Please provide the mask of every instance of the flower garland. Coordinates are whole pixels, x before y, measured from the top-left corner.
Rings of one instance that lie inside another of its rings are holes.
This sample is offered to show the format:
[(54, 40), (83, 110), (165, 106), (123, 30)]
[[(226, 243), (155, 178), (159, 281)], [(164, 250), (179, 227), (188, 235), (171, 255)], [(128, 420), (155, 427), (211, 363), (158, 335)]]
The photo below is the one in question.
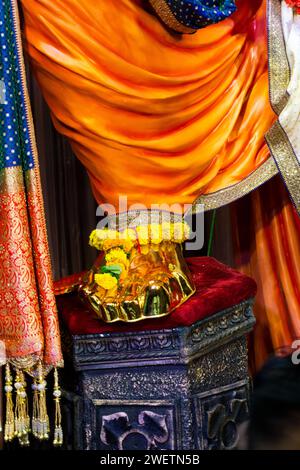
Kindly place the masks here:
[(165, 241), (170, 241), (176, 243), (182, 243), (189, 238), (190, 232), (190, 226), (185, 222), (172, 223), (164, 222), (162, 223), (143, 225), (139, 225), (133, 229), (126, 229), (123, 231), (119, 231), (106, 228), (94, 230), (90, 235), (89, 244), (101, 251), (107, 251), (112, 248), (122, 247), (125, 252), (130, 252), (133, 247), (137, 242), (140, 245), (146, 245), (150, 243), (155, 244), (159, 244)]
[(295, 10), (296, 14), (300, 14), (300, 0), (285, 0), (287, 5)]
[(129, 254), (134, 246), (138, 246), (143, 254), (147, 251), (147, 245), (151, 244), (157, 249), (159, 244), (165, 241), (169, 241), (175, 243), (182, 243), (189, 238), (190, 232), (190, 227), (186, 222), (172, 223), (165, 222), (160, 224), (139, 225), (134, 229), (126, 229), (123, 231), (119, 231), (106, 228), (94, 230), (90, 235), (89, 244), (99, 250), (105, 252), (105, 265), (103, 265), (98, 273), (94, 274), (94, 280), (97, 285), (108, 291), (115, 291), (118, 285), (120, 279), (125, 278), (129, 267)]

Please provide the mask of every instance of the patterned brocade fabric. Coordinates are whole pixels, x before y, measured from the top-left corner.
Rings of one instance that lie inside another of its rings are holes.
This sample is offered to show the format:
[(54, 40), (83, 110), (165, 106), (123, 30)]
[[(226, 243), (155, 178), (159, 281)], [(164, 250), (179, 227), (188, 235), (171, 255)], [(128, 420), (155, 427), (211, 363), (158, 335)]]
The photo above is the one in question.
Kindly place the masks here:
[(16, 0), (2, 0), (0, 4), (0, 63), (1, 93), (0, 116), (0, 328), (0, 339), (5, 345), (7, 358), (18, 367), (30, 368), (41, 358), (47, 366), (62, 365), (62, 361), (55, 299), (53, 291), (51, 267), (47, 239), (37, 155), (26, 86)]

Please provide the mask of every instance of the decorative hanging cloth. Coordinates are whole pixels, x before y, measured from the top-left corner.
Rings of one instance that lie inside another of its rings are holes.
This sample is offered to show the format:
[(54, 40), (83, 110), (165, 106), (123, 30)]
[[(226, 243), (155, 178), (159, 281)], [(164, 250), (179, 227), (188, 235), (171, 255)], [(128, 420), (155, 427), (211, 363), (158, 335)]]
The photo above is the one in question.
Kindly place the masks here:
[[(34, 379), (34, 412), (32, 428), (37, 437), (44, 438), (48, 437), (49, 420), (47, 414), (45, 396), (46, 386), (45, 377), (51, 368), (63, 365), (56, 307), (53, 289), (50, 259), (48, 247), (37, 152), (26, 83), (25, 71), (22, 52), (20, 26), (16, 0), (2, 0), (0, 4), (0, 68), (1, 72), (0, 137), (0, 305), (0, 342), (4, 344), (7, 361), (5, 390), (7, 398), (6, 414), (5, 439), (10, 440), (17, 436), (22, 444), (28, 444), (29, 422), (26, 386), (24, 371), (28, 372)], [(55, 406), (59, 407), (60, 392), (55, 373)], [(60, 422), (58, 418), (55, 436), (56, 443), (61, 440)], [(8, 364), (14, 365), (15, 375)]]
[(266, 138), (270, 149), (296, 208), (300, 212), (300, 125), (300, 4), (299, 0), (289, 0), (285, 1), (275, 0), (268, 0), (269, 58), (270, 96), (272, 106), (279, 118), (267, 134)]
[(275, 115), (269, 106), (265, 2), (261, 0), (236, 0), (237, 12), (225, 20), (191, 34), (179, 35), (169, 31), (154, 15), (144, 8), (149, 3), (139, 0), (114, 0), (98, 2), (91, 0), (21, 0), (24, 17), (24, 42), (35, 76), (50, 110), (55, 128), (68, 139), (75, 154), (87, 169), (95, 198), (99, 204), (106, 203), (118, 208), (121, 196), (127, 196), (128, 206), (141, 204), (148, 209), (153, 205), (203, 203), (206, 209), (213, 209), (245, 195), (269, 179), (278, 171), (264, 140), (264, 136), (274, 122)]

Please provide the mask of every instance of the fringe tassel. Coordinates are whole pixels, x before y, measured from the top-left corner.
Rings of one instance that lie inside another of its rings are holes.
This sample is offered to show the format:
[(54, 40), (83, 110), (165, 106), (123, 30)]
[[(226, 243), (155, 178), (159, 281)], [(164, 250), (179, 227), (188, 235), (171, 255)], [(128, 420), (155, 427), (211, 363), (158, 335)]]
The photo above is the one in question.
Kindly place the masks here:
[(32, 432), (33, 436), (37, 437), (38, 435), (38, 415), (39, 417), (38, 408), (38, 404), (39, 400), (38, 397), (37, 380), (34, 378), (32, 386), (33, 398), (32, 417)]
[(38, 368), (38, 377), (36, 383), (36, 390), (34, 390), (34, 395), (35, 402), (34, 404), (35, 408), (34, 417), (32, 425), (32, 429), (34, 427), (35, 432), (34, 433), (35, 437), (41, 441), (49, 439), (50, 426), (49, 428), (49, 419), (47, 411), (46, 393), (46, 389), (47, 383), (43, 372), (43, 368), (41, 363), (39, 363)]
[(12, 395), (13, 389), (13, 378), (11, 372), (10, 366), (7, 362), (5, 372), (5, 383), (6, 405), (6, 418), (4, 430), (4, 441), (8, 442), (13, 440), (15, 436), (15, 427), (13, 399)]
[(47, 411), (46, 396), (46, 384), (47, 386), (41, 363), (38, 366), (38, 378), (34, 382), (32, 386), (33, 392), (33, 405), (32, 428), (32, 432), (35, 437), (40, 440), (47, 440), (49, 437), (50, 428), (49, 425), (49, 419)]
[(63, 443), (63, 432), (61, 422), (61, 409), (60, 404), (61, 392), (58, 379), (58, 372), (56, 368), (55, 367), (54, 374), (54, 389), (53, 394), (55, 406), (55, 421), (54, 436), (53, 445), (56, 446), (61, 446)]
[[(24, 372), (18, 369), (16, 371), (14, 386), (13, 385), (13, 377), (10, 365), (7, 363), (5, 367), (5, 381), (6, 409), (6, 417), (4, 429), (4, 439), (6, 443), (17, 437), (21, 446), (27, 446), (30, 444), (29, 439), (29, 433), (32, 432), (33, 436), (40, 440), (45, 440), (49, 439), (50, 429), (46, 400), (46, 388), (47, 384), (45, 378), (42, 363), (39, 363), (36, 370), (37, 375), (33, 380), (32, 388), (33, 394), (33, 403), (31, 429), (30, 428), (30, 420), (28, 406), (28, 399)], [(63, 437), (61, 407), (60, 403), (61, 397), (61, 391), (58, 378), (58, 371), (55, 367), (54, 372), (54, 386), (53, 393), (55, 409), (54, 435), (53, 446), (61, 446), (63, 443)], [(14, 388), (16, 395), (15, 410), (13, 396)]]
[(15, 379), (16, 398), (15, 415), (15, 434), (19, 439), (21, 445), (24, 446), (29, 445), (29, 439), (28, 435), (30, 431), (30, 420), (28, 410), (28, 399), (26, 389), (26, 383), (24, 373), (18, 370), (17, 369)]

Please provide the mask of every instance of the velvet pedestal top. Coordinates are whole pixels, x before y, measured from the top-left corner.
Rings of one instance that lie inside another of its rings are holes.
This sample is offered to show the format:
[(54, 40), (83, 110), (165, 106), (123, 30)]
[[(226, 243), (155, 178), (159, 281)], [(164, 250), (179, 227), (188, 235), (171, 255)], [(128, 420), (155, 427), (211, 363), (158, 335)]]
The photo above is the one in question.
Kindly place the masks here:
[(77, 335), (141, 331), (150, 330), (160, 330), (188, 326), (198, 321), (239, 304), (256, 296), (256, 284), (253, 279), (227, 266), (210, 257), (188, 258), (188, 264), (193, 276), (196, 287), (196, 293), (185, 303), (166, 317), (134, 323), (122, 323), (106, 324), (96, 318), (95, 313), (89, 310), (74, 293), (57, 296), (58, 308), (61, 316), (69, 331), (73, 335)]

